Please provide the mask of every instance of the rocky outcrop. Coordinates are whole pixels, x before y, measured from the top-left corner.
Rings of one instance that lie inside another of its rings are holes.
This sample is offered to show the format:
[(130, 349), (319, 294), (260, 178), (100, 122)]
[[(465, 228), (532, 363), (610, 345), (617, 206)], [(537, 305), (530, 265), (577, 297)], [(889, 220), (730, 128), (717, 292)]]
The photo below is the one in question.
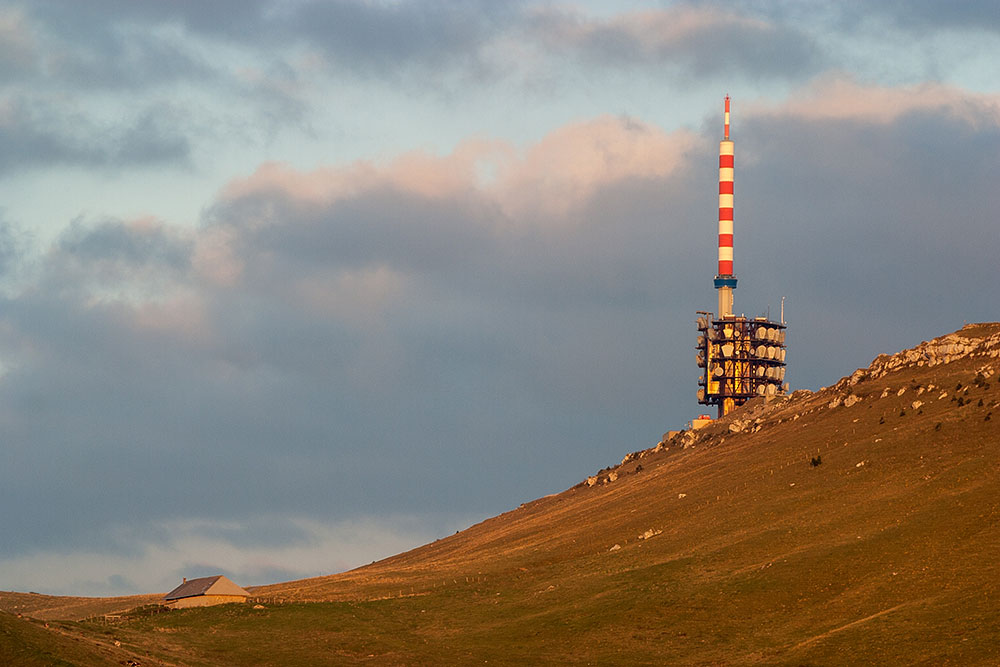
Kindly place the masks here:
[(951, 363), (961, 358), (974, 357), (1000, 359), (1000, 332), (984, 337), (966, 336), (961, 335), (963, 330), (930, 341), (926, 341), (915, 347), (890, 355), (880, 355), (874, 359), (868, 368), (860, 369), (838, 383), (838, 387), (855, 385), (862, 381), (878, 379), (894, 371), (912, 366), (934, 366)]

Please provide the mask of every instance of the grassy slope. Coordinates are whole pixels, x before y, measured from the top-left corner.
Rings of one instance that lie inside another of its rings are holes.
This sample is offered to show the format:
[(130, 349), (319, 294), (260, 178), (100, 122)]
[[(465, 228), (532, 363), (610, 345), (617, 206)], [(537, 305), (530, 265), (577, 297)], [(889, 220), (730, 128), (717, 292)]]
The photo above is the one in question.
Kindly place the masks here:
[[(729, 433), (730, 418), (701, 432), (693, 448), (676, 447), (621, 465), (617, 481), (592, 487), (582, 486), (539, 500), (424, 547), (348, 573), (256, 589), (256, 595), (302, 602), (255, 609), (245, 606), (183, 611), (136, 619), (116, 628), (126, 646), (181, 664), (249, 664), (523, 662), (529, 661), (715, 664), (839, 664), (850, 663), (997, 664), (1000, 655), (1000, 405), (1000, 374), (975, 385), (975, 371), (988, 362), (1000, 372), (1000, 359), (976, 356), (933, 367), (908, 367), (849, 388), (862, 402), (829, 408), (832, 399), (847, 397), (846, 384), (770, 405), (756, 432)], [(963, 336), (991, 335), (1000, 325), (962, 331)], [(649, 528), (660, 533), (639, 540)]]
[(0, 611), (0, 665), (29, 667), (40, 666), (105, 665), (118, 665), (117, 661), (112, 653), (104, 651), (92, 641), (75, 633), (68, 635), (63, 634), (61, 628), (53, 625), (47, 628), (43, 624)]
[(160, 601), (164, 594), (154, 594), (99, 598), (94, 597), (53, 596), (34, 593), (24, 593), (0, 591), (0, 611), (23, 614), (41, 620), (80, 620), (100, 615), (121, 613), (139, 606)]

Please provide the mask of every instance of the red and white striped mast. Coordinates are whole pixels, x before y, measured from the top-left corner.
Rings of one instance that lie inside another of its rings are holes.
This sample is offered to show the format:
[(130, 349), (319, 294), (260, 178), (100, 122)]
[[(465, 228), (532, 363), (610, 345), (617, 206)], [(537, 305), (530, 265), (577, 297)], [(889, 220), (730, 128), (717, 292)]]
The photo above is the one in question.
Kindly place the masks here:
[(730, 98), (727, 94), (725, 98), (724, 119), (724, 139), (720, 142), (719, 163), (719, 212), (718, 235), (718, 273), (714, 281), (718, 294), (718, 315), (720, 319), (733, 316), (733, 291), (737, 284), (737, 279), (733, 273), (733, 250), (734, 164), (734, 143), (729, 139), (730, 119)]

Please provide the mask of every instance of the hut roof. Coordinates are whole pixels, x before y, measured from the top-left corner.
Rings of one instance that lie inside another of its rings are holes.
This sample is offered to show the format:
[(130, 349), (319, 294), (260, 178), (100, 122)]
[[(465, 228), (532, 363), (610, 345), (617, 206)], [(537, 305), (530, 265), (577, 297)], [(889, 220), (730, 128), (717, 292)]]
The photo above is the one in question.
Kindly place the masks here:
[(164, 600), (171, 600), (204, 595), (220, 595), (249, 596), (248, 592), (234, 583), (222, 574), (215, 576), (187, 580), (164, 596)]

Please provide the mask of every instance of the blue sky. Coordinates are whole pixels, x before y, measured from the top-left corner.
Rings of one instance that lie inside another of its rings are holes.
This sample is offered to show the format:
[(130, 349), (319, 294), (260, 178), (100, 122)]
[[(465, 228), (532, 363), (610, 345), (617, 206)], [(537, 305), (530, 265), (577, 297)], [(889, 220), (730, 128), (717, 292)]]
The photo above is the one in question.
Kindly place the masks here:
[(542, 495), (560, 491), (697, 415), (693, 315), (715, 305), (716, 165), (723, 95), (732, 95), (736, 166), (735, 311), (773, 316), (785, 296), (792, 388), (818, 389), (872, 359), (976, 321), (997, 319), (995, 174), (1000, 154), (1000, 21), (991, 2), (769, 3), (440, 2), (7, 0), (0, 4), (0, 499), (9, 510), (0, 515), (0, 589), (97, 595), (168, 590), (182, 577), (225, 572), (244, 586), (338, 571), (418, 545)]

